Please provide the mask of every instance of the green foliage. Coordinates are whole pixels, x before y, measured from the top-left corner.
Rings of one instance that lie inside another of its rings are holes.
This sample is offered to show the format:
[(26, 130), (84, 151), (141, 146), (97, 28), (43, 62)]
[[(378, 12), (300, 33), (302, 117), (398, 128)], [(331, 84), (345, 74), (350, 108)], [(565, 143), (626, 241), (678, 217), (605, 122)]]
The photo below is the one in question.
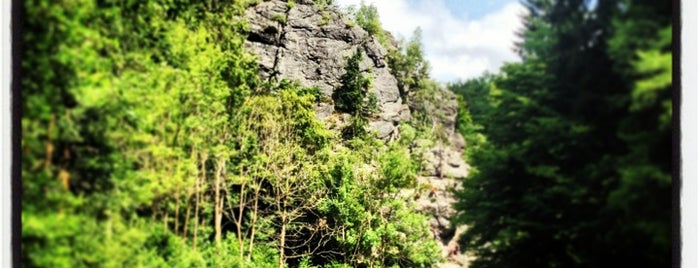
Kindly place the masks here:
[(321, 20), (319, 22), (319, 26), (323, 26), (328, 24), (331, 21), (332, 17), (329, 12), (322, 12), (321, 16)]
[[(469, 225), (461, 241), (465, 248), (477, 255), (472, 267), (607, 267), (625, 265), (664, 267), (670, 260), (670, 151), (671, 83), (669, 18), (670, 4), (650, 1), (602, 1), (593, 9), (585, 8), (583, 2), (565, 1), (555, 2), (531, 0), (524, 4), (531, 11), (525, 19), (524, 40), (517, 46), (524, 62), (502, 66), (500, 75), (492, 75), (449, 86), (453, 91), (463, 97), (457, 128), (466, 139), (466, 152), (473, 168), (458, 194), (459, 221)], [(648, 25), (657, 35), (636, 33)]]
[(355, 138), (362, 139), (367, 137), (368, 135), (366, 128), (368, 125), (368, 120), (366, 117), (359, 115), (352, 115), (349, 120), (349, 124), (342, 129), (342, 138), (345, 140), (351, 140)]
[(358, 48), (348, 60), (345, 69), (345, 74), (342, 75), (340, 79), (341, 85), (333, 93), (332, 97), (335, 103), (335, 109), (338, 111), (353, 114), (358, 114), (364, 106), (365, 101), (364, 100), (370, 87), (371, 83), (369, 78), (364, 76), (360, 69), (359, 64), (362, 59), (362, 54), (361, 49)]
[(334, 0), (314, 0), (314, 4), (322, 9), (324, 9), (326, 7), (334, 5)]
[(375, 37), (378, 42), (385, 47), (390, 47), (390, 41), (388, 34), (383, 29), (380, 22), (377, 8), (372, 4), (366, 6), (363, 1), (359, 6), (359, 8), (353, 5), (347, 7), (343, 12), (354, 20), (347, 20), (347, 26), (351, 28), (357, 25), (366, 31), (370, 36)]
[(355, 19), (358, 25), (365, 30), (371, 35), (376, 35), (380, 34), (384, 30), (382, 30), (378, 15), (378, 11), (374, 5), (367, 6), (362, 4), (357, 11), (355, 15)]
[(104, 223), (100, 223), (80, 215), (72, 216), (53, 215), (46, 217), (37, 218), (30, 214), (22, 219), (27, 224), (23, 236), (28, 240), (41, 239), (45, 247), (36, 248), (37, 243), (28, 243), (28, 264), (39, 267), (80, 267), (97, 265), (103, 267), (144, 266), (153, 267), (204, 267), (202, 256), (188, 248), (184, 242), (160, 225), (140, 223), (127, 225), (122, 219), (112, 217)]
[(368, 92), (372, 86), (372, 82), (370, 77), (364, 75), (359, 65), (362, 59), (362, 53), (359, 47), (352, 56), (348, 59), (344, 74), (340, 78), (341, 85), (333, 92), (332, 97), (334, 101), (335, 109), (337, 111), (351, 114), (350, 122), (342, 131), (342, 135), (345, 140), (349, 140), (355, 137), (365, 137), (367, 133), (365, 128), (368, 124), (368, 116), (378, 112), (378, 107), (376, 95)]
[[(447, 119), (443, 107), (444, 102), (453, 97), (435, 81), (431, 79), (428, 74), (429, 64), (424, 58), (421, 40), (421, 31), (418, 27), (414, 33), (413, 37), (406, 45), (401, 41), (397, 49), (389, 51), (388, 62), (392, 73), (397, 79), (400, 95), (404, 103), (409, 104), (412, 118), (408, 124), (401, 125), (401, 130), (405, 130), (398, 142), (411, 148), (410, 156), (417, 165), (417, 173), (422, 171), (419, 167), (430, 164), (426, 156), (429, 150), (433, 150), (436, 145), (439, 151), (449, 144), (451, 135), (448, 131), (448, 127), (443, 124)], [(441, 178), (442, 172), (438, 169)]]
[(457, 120), (456, 121), (456, 130), (464, 136), (465, 144), (464, 156), (467, 162), (471, 163), (475, 155), (483, 151), (483, 146), (487, 143), (487, 139), (483, 132), (483, 126), (475, 123), (471, 116), (470, 106), (468, 106), (464, 100), (463, 95), (457, 95), (457, 100), (459, 104)]
[(396, 192), (398, 189), (403, 188), (414, 187), (415, 182), (417, 165), (413, 163), (408, 149), (400, 146), (392, 146), (383, 154), (379, 156), (379, 169), (382, 175), (382, 179), (375, 185), (379, 190), (391, 193)]
[(260, 83), (255, 58), (243, 51), (246, 23), (242, 18), (244, 9), (260, 1), (238, 1), (182, 4), (169, 1), (132, 2), (42, 1), (24, 1), (23, 49), (22, 185), (22, 265), (30, 267), (255, 267), (305, 266), (352, 267), (359, 265), (427, 267), (437, 263), (439, 252), (427, 228), (427, 218), (415, 212), (409, 200), (401, 200), (394, 194), (404, 187), (412, 187), (417, 167), (404, 143), (387, 146), (366, 134), (367, 117), (378, 111), (376, 96), (369, 91), (372, 82), (359, 70), (360, 50), (351, 58), (335, 103), (354, 115), (346, 144), (337, 142), (339, 138), (315, 117), (315, 104), (324, 101), (318, 88), (302, 88), (295, 82)]
[(366, 102), (366, 104), (364, 105), (362, 113), (365, 114), (374, 114), (379, 113), (378, 100), (376, 94), (372, 92), (373, 93), (369, 93)]
[(329, 264), (324, 266), (324, 268), (349, 268), (354, 266), (352, 266), (347, 264), (341, 263), (333, 262)]
[[(341, 235), (336, 236), (337, 241), (344, 252), (351, 252), (350, 256), (345, 256), (346, 261), (354, 267), (368, 265), (387, 267), (397, 265), (403, 267), (428, 267), (438, 261), (439, 250), (435, 242), (431, 237), (426, 216), (416, 213), (409, 200), (397, 195), (397, 189), (409, 186), (414, 183), (414, 164), (408, 157), (407, 149), (395, 143), (384, 149), (375, 145), (356, 146), (351, 150), (341, 150), (332, 164), (332, 191), (321, 207), (321, 212), (327, 217), (329, 222), (343, 227)], [(379, 153), (380, 174), (376, 174), (364, 167), (373, 159), (372, 154)]]
[(334, 1), (332, 0), (314, 0), (314, 5), (319, 8), (321, 14), (321, 18), (318, 23), (318, 26), (323, 26), (328, 24), (332, 20), (332, 16), (328, 7), (330, 7), (334, 5)]
[(429, 64), (424, 58), (424, 54), (421, 42), (422, 36), (421, 28), (417, 28), (414, 32), (412, 38), (407, 44), (399, 43), (398, 50), (390, 50), (388, 57), (388, 63), (391, 68), (391, 71), (398, 81), (398, 85), (402, 98), (407, 101), (408, 92), (423, 87), (424, 83), (428, 83), (428, 76)]
[(665, 128), (669, 127), (671, 123), (672, 107), (671, 101), (668, 95), (672, 85), (672, 56), (668, 49), (671, 44), (671, 27), (667, 27), (659, 31), (656, 44), (647, 50), (638, 52), (639, 60), (633, 64), (634, 68), (638, 74), (644, 75), (645, 77), (636, 81), (631, 96), (631, 103), (630, 108), (632, 112), (636, 112), (650, 108), (658, 104), (662, 106), (662, 111), (658, 120), (659, 128)]
[(285, 14), (277, 13), (272, 15), (271, 19), (282, 24), (286, 24), (287, 20), (287, 15)]
[[(672, 13), (672, 5), (661, 2), (644, 0), (640, 1), (618, 1), (623, 5), (623, 9), (615, 12), (616, 13), (611, 22), (615, 34), (606, 40), (609, 47), (608, 52), (613, 58), (618, 59), (614, 61), (615, 70), (626, 76), (631, 76), (632, 80), (637, 79), (633, 64), (639, 60), (638, 51), (647, 49), (654, 46), (660, 40), (658, 34), (672, 23), (672, 16), (667, 16)], [(669, 31), (667, 34), (672, 35)]]

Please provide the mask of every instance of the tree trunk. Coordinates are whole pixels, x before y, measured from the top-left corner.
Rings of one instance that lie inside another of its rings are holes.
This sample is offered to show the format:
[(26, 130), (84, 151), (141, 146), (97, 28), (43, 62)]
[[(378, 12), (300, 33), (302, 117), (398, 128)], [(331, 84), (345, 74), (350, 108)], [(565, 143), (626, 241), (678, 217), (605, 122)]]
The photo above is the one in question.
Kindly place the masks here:
[(44, 160), (44, 167), (45, 169), (49, 169), (52, 165), (52, 161), (54, 150), (54, 145), (52, 139), (55, 126), (56, 117), (54, 113), (52, 113), (50, 117), (50, 119), (47, 131), (46, 156)]
[(206, 155), (202, 155), (200, 159), (200, 163), (201, 169), (200, 173), (197, 177), (196, 190), (195, 218), (195, 222), (193, 238), (193, 249), (196, 250), (197, 246), (199, 219), (199, 214), (201, 199), (201, 187), (202, 181), (205, 181), (205, 173)]
[(439, 144), (439, 151), (438, 149), (439, 155), (438, 172), (438, 173), (440, 180), (443, 179), (443, 168), (444, 154), (444, 150), (442, 141), (440, 139)]
[[(164, 227), (166, 230), (169, 229), (168, 223), (169, 219), (169, 212), (166, 206), (165, 211), (164, 217), (163, 221)], [(167, 203), (166, 201), (165, 203)]]
[(279, 268), (284, 268), (285, 260), (285, 251), (284, 253), (285, 245), (285, 240), (287, 224), (286, 221), (286, 211), (282, 212), (281, 221), (280, 239), (279, 246), (279, 253), (280, 251), (279, 258)]
[(258, 214), (258, 210), (259, 190), (261, 186), (262, 185), (257, 185), (254, 196), (253, 212), (251, 226), (251, 232), (248, 250), (248, 255), (246, 260), (251, 261), (255, 236), (256, 228), (255, 230), (255, 225), (257, 220)]
[(186, 242), (188, 232), (188, 228), (191, 211), (191, 204), (190, 200), (191, 194), (188, 193), (187, 197), (186, 198), (186, 202), (187, 206), (186, 211), (185, 220), (183, 228), (183, 238)]
[(239, 199), (238, 216), (236, 222), (237, 233), (239, 248), (239, 254), (240, 260), (242, 260), (244, 255), (244, 239), (242, 231), (243, 216), (243, 212), (245, 205), (245, 187), (246, 183), (244, 181), (241, 186)]
[(220, 250), (222, 237), (222, 229), (221, 225), (222, 221), (222, 201), (221, 192), (222, 176), (223, 168), (225, 165), (225, 158), (219, 158), (216, 165), (215, 182), (215, 198), (214, 202), (215, 224), (215, 240), (217, 246)]
[(179, 186), (177, 186), (175, 192), (176, 190), (175, 199), (175, 209), (174, 228), (174, 232), (176, 236), (179, 234), (179, 219), (180, 201)]

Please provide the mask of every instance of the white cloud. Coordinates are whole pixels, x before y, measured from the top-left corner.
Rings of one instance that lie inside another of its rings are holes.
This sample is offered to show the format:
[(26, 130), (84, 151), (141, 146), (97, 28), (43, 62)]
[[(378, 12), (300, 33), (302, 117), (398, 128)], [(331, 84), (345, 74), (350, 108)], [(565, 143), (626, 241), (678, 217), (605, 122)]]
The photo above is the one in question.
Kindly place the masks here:
[[(492, 73), (497, 72), (504, 62), (520, 61), (513, 49), (514, 43), (517, 39), (515, 32), (521, 27), (520, 15), (525, 14), (525, 9), (515, 1), (494, 12), (476, 19), (461, 18), (453, 14), (462, 12), (451, 12), (444, 3), (444, 0), (412, 0), (412, 5), (406, 0), (365, 0), (365, 4), (373, 4), (377, 7), (383, 27), (398, 37), (409, 39), (416, 27), (420, 27), (422, 31), (425, 54), (431, 65), (431, 76), (441, 82), (451, 82), (459, 79), (464, 80), (480, 76), (483, 72), (488, 71)], [(363, 0), (334, 0), (339, 5), (345, 7), (351, 5), (359, 5)]]

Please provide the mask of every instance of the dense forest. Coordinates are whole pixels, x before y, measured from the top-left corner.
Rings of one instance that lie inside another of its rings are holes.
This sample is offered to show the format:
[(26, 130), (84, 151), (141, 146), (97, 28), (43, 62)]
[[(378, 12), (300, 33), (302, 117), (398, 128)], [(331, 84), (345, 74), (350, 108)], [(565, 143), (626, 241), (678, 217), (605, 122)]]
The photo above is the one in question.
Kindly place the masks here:
[(474, 169), (459, 195), (458, 209), (461, 213), (459, 219), (471, 227), (461, 239), (478, 257), (472, 267), (669, 267), (671, 251), (671, 136), (672, 126), (671, 79), (672, 47), (671, 21), (672, 7), (670, 1), (601, 1), (591, 10), (584, 1), (558, 1), (532, 0), (524, 2), (530, 13), (524, 18), (525, 27), (520, 33), (523, 41), (516, 46), (523, 62), (504, 65), (498, 73), (450, 86), (461, 98), (462, 115), (459, 127), (470, 146), (467, 156)]
[[(245, 11), (269, 1), (254, 0), (202, 1), (176, 0), (131, 1), (127, 0), (22, 1), (21, 50), (21, 203), (22, 267), (437, 267), (447, 261), (430, 226), (430, 215), (416, 209), (416, 200), (432, 187), (417, 180), (428, 168), (427, 148), (444, 148), (452, 144), (440, 106), (446, 96), (441, 85), (430, 78), (420, 30), (409, 40), (396, 40), (381, 27), (376, 7), (363, 5), (340, 12), (331, 0), (280, 1), (286, 12), (270, 16), (282, 28), (288, 24), (291, 11), (306, 3), (321, 13), (317, 28), (344, 18), (347, 30), (359, 27), (386, 50), (385, 60), (403, 103), (409, 104), (411, 117), (395, 124), (400, 133), (380, 139), (370, 125), (381, 113), (374, 88), (385, 81), (374, 81), (362, 62), (373, 55), (357, 48), (346, 57), (339, 83), (329, 95), (292, 79), (260, 76), (259, 56), (246, 49), (251, 27)], [(589, 1), (579, 0), (522, 0), (527, 10), (516, 49), (522, 61), (507, 64), (497, 73), (446, 85), (459, 99), (455, 130), (465, 138), (464, 157), (472, 169), (451, 192), (456, 198), (451, 226), (467, 226), (459, 237), (460, 253), (472, 256), (471, 267), (669, 267), (671, 254), (672, 8), (670, 1), (630, 0)], [(330, 104), (338, 124), (319, 119), (319, 106)], [(437, 179), (446, 177), (440, 155)]]

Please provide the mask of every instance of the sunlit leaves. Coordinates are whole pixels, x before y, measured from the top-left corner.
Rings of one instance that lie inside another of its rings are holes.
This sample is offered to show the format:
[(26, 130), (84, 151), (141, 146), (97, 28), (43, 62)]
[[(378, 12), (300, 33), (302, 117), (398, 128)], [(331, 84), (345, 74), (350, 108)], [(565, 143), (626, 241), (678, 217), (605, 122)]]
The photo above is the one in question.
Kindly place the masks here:
[[(409, 203), (394, 196), (401, 188), (413, 186), (416, 167), (405, 142), (388, 147), (367, 135), (338, 144), (338, 136), (315, 117), (315, 105), (322, 96), (318, 88), (303, 88), (289, 81), (265, 85), (259, 83), (255, 59), (243, 50), (245, 22), (240, 15), (253, 1), (186, 3), (179, 1), (116, 1), (56, 3), (27, 1), (26, 54), (23, 58), (24, 87), (23, 148), (23, 246), (28, 250), (23, 261), (26, 266), (65, 267), (97, 266), (112, 267), (229, 267), (233, 266), (268, 267), (270, 262), (308, 252), (298, 249), (279, 257), (280, 226), (287, 223), (297, 247), (306, 239), (308, 244), (332, 241), (321, 251), (353, 252), (351, 256), (333, 255), (327, 262), (345, 261), (354, 264), (366, 264), (379, 253), (383, 260), (374, 259), (372, 264), (414, 266), (427, 266), (436, 262), (437, 248), (427, 231), (426, 219), (414, 211)], [(356, 125), (364, 127), (367, 115), (376, 112), (376, 97), (370, 94), (371, 82), (359, 68), (360, 54), (344, 82), (360, 92), (360, 98), (348, 98), (345, 104), (361, 115)], [(227, 229), (238, 218), (242, 231), (225, 229), (221, 240), (212, 239), (217, 229), (211, 222), (220, 213)], [(310, 230), (334, 227), (319, 239)], [(292, 211), (295, 218), (284, 223), (279, 216)], [(251, 255), (246, 258), (231, 253), (243, 250)], [(368, 22), (376, 24), (376, 15), (367, 14)], [(238, 201), (244, 202), (241, 210), (235, 210)]]
[(644, 76), (644, 78), (636, 81), (634, 90), (632, 91), (631, 98), (632, 103), (630, 107), (631, 111), (637, 111), (649, 108), (660, 103), (663, 111), (659, 118), (659, 123), (663, 126), (669, 126), (672, 112), (671, 100), (666, 99), (667, 91), (672, 87), (672, 54), (668, 51), (662, 49), (668, 47), (671, 41), (671, 28), (668, 27), (659, 32), (657, 44), (651, 49), (638, 52), (639, 59), (634, 65), (636, 71)]

